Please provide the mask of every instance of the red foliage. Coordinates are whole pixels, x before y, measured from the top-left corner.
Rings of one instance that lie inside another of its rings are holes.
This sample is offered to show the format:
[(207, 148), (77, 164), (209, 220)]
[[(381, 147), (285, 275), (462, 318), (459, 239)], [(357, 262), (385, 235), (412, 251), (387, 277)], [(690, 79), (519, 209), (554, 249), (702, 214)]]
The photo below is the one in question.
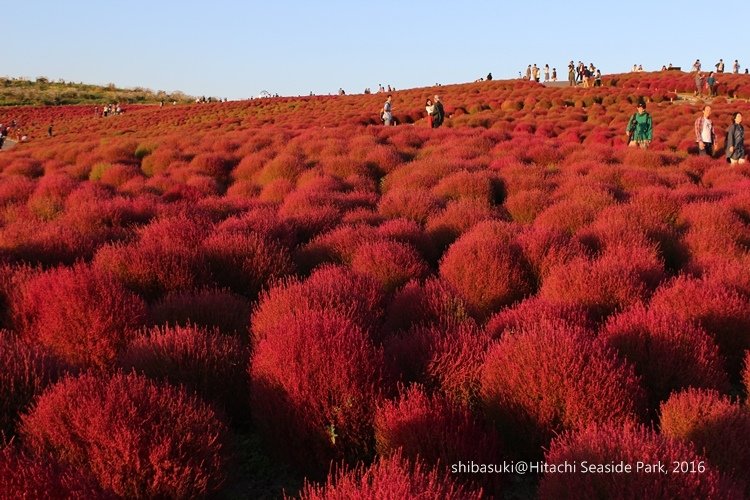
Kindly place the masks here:
[(579, 305), (585, 307), (593, 317), (604, 317), (616, 311), (647, 299), (651, 293), (666, 276), (662, 263), (655, 249), (651, 246), (642, 246), (618, 245), (607, 249), (599, 258), (580, 257), (572, 260), (565, 265), (557, 266), (543, 279), (539, 295), (553, 303), (568, 305)]
[(104, 492), (99, 488), (95, 481), (68, 468), (49, 463), (46, 459), (38, 460), (16, 451), (13, 447), (9, 446), (0, 451), (0, 497), (7, 498), (25, 498), (61, 500), (68, 499), (84, 500), (91, 499), (111, 499), (112, 495)]
[(354, 271), (372, 278), (381, 283), (385, 292), (393, 292), (411, 279), (420, 279), (427, 275), (429, 270), (427, 265), (414, 248), (410, 245), (394, 241), (382, 240), (371, 244), (361, 245), (354, 254), (351, 265)]
[(516, 228), (511, 224), (489, 221), (477, 225), (452, 245), (445, 254), (440, 264), (440, 276), (457, 290), (460, 296), (465, 300), (473, 315), (481, 320), (486, 318), (501, 307), (520, 299), (532, 291), (528, 267), (516, 239)]
[(372, 451), (372, 421), (374, 409), (380, 395), (382, 380), (383, 358), (382, 351), (374, 346), (366, 333), (352, 321), (334, 310), (326, 311), (307, 310), (304, 314), (279, 316), (255, 345), (250, 367), (251, 383), (251, 401), (254, 419), (261, 433), (273, 447), (274, 452), (292, 462), (299, 468), (315, 473), (324, 471), (331, 459), (344, 459), (351, 461), (368, 456)]
[[(496, 433), (477, 422), (467, 408), (458, 406), (441, 396), (428, 396), (423, 389), (415, 385), (403, 391), (398, 399), (386, 401), (377, 410), (375, 416), (375, 437), (378, 456), (389, 456), (399, 451), (403, 457), (414, 461), (422, 459), (429, 465), (438, 466), (449, 466), (460, 461), (473, 461), (477, 463), (491, 463), (501, 458), (501, 447)], [(500, 482), (489, 479), (477, 481), (488, 486), (498, 487)]]
[(348, 500), (354, 498), (365, 500), (374, 500), (386, 498), (395, 499), (417, 498), (427, 500), (440, 500), (458, 498), (465, 500), (478, 500), (483, 498), (482, 491), (471, 490), (459, 485), (440, 467), (429, 468), (419, 461), (413, 463), (406, 460), (397, 453), (389, 457), (381, 458), (369, 467), (361, 465), (351, 470), (344, 468), (335, 473), (330, 474), (325, 484), (316, 486), (307, 482), (300, 496), (301, 500)]
[(427, 190), (413, 189), (405, 189), (397, 188), (389, 191), (383, 195), (379, 204), (379, 212), (384, 216), (391, 219), (402, 217), (421, 223), (425, 223), (430, 216), (438, 212), (440, 208), (440, 202), (438, 198)]
[[(566, 434), (554, 440), (546, 456), (546, 463), (559, 465), (577, 463), (576, 472), (553, 473), (547, 474), (540, 481), (539, 494), (540, 499), (639, 498), (682, 498), (737, 499), (742, 498), (741, 490), (721, 476), (719, 472), (688, 446), (661, 436), (645, 428), (612, 423), (604, 425), (592, 425), (580, 431)], [(584, 472), (581, 467), (584, 461), (590, 466), (625, 463), (633, 466), (630, 473), (606, 473)], [(695, 464), (696, 473), (670, 473), (674, 462)], [(644, 470), (634, 471), (638, 462), (646, 464), (662, 464), (668, 474)], [(697, 467), (702, 461), (706, 471), (698, 473)]]
[(110, 366), (117, 354), (134, 335), (135, 330), (145, 323), (147, 311), (142, 300), (127, 290), (111, 276), (81, 264), (71, 268), (60, 268), (48, 271), (31, 279), (24, 285), (19, 300), (14, 306), (15, 314), (22, 333), (30, 342), (37, 342), (70, 364), (81, 366), (103, 368)]
[(354, 274), (345, 267), (325, 266), (315, 271), (306, 281), (288, 280), (280, 283), (261, 295), (251, 319), (251, 330), (253, 339), (257, 342), (266, 336), (268, 332), (276, 328), (276, 324), (284, 317), (303, 315), (311, 311), (334, 311), (344, 315), (365, 331), (374, 334), (382, 320), (384, 312), (384, 294), (379, 283), (370, 278)]
[(170, 327), (157, 327), (136, 337), (120, 358), (119, 364), (126, 372), (132, 369), (152, 379), (184, 386), (188, 392), (198, 394), (202, 399), (214, 403), (218, 409), (229, 414), (236, 419), (246, 419), (248, 412), (248, 384), (246, 365), (249, 353), (242, 340), (220, 334), (217, 330), (211, 330), (189, 325)]
[(207, 263), (212, 280), (219, 286), (228, 288), (234, 292), (241, 294), (253, 299), (273, 281), (293, 273), (294, 267), (288, 250), (279, 243), (256, 234), (237, 234), (217, 233), (206, 239), (203, 243), (203, 247)]
[(209, 407), (185, 392), (166, 385), (158, 385), (141, 376), (117, 374), (107, 380), (89, 374), (66, 379), (51, 388), (39, 398), (33, 410), (22, 419), (21, 430), (25, 444), (39, 456), (49, 452), (59, 462), (96, 478), (102, 488), (124, 497), (182, 497), (207, 495), (218, 490), (224, 480), (223, 467), (226, 459), (225, 428)]
[(3, 439), (14, 435), (17, 422), (21, 413), (25, 411), (35, 396), (39, 395), (45, 387), (57, 380), (63, 371), (61, 363), (41, 350), (18, 339), (11, 336), (10, 332), (0, 330), (0, 364), (3, 368), (0, 372), (0, 445)]
[(504, 336), (486, 355), (481, 377), (481, 397), (486, 407), (495, 419), (508, 443), (514, 443), (516, 449), (525, 455), (539, 455), (541, 446), (546, 446), (554, 435), (564, 430), (579, 429), (592, 422), (628, 422), (636, 420), (644, 407), (644, 393), (632, 369), (618, 360), (612, 352), (594, 343), (594, 335), (559, 321), (541, 321)]
[(711, 337), (700, 328), (673, 315), (650, 311), (640, 304), (611, 318), (600, 332), (599, 340), (615, 350), (635, 367), (636, 371), (643, 379), (649, 395), (650, 409), (656, 410), (660, 401), (666, 400), (672, 392), (688, 387), (704, 387), (725, 391), (729, 390), (729, 384), (719, 350)]
[(715, 466), (744, 486), (748, 492), (750, 487), (746, 474), (750, 464), (750, 411), (746, 408), (715, 391), (692, 388), (683, 392), (673, 394), (661, 407), (661, 431), (665, 436), (691, 444)]
[(738, 379), (745, 349), (750, 348), (750, 298), (742, 295), (714, 279), (695, 279), (681, 276), (657, 290), (651, 301), (650, 308), (655, 311), (667, 315), (672, 315), (685, 321), (693, 322), (711, 335), (727, 360), (727, 369), (732, 380)]
[(388, 334), (407, 330), (414, 326), (424, 326), (435, 325), (445, 330), (455, 327), (469, 319), (469, 315), (465, 304), (456, 294), (448, 284), (438, 278), (430, 278), (423, 283), (411, 282), (395, 293), (388, 307), (385, 329)]
[(573, 327), (581, 327), (587, 329), (593, 329), (594, 325), (584, 308), (574, 304), (567, 304), (553, 303), (538, 297), (531, 297), (512, 307), (506, 308), (492, 316), (484, 328), (491, 339), (498, 339), (507, 333), (510, 334), (534, 324), (543, 324), (549, 321), (561, 321)]

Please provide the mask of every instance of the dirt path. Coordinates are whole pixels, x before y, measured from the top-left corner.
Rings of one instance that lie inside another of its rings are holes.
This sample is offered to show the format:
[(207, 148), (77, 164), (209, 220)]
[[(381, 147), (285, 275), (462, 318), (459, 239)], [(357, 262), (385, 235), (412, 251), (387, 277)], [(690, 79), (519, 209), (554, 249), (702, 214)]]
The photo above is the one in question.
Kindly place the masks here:
[(17, 143), (16, 142), (9, 139), (6, 139), (4, 142), (2, 149), (3, 150), (7, 150), (11, 149), (16, 146)]

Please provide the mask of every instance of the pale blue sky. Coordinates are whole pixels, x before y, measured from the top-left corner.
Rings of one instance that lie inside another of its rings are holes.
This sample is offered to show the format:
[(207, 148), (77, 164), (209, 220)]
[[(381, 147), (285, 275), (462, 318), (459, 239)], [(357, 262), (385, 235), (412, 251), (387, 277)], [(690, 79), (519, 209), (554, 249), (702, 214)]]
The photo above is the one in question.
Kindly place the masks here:
[[(471, 81), (491, 71), (496, 78), (513, 78), (528, 64), (556, 66), (561, 77), (568, 60), (592, 62), (606, 73), (627, 71), (636, 62), (653, 71), (670, 62), (687, 69), (698, 56), (706, 69), (722, 57), (729, 68), (736, 57), (744, 68), (750, 57), (745, 29), (732, 31), (728, 18), (743, 27), (750, 17), (750, 2), (724, 2), (709, 10), (710, 2), (684, 1), (680, 2), (524, 1), (511, 3), (487, 1), (382, 1), (378, 2), (310, 1), (241, 1), (28, 0), (1, 2), (3, 51), (0, 57), (0, 75), (50, 78), (170, 91), (181, 90), (189, 94), (236, 98), (258, 95), (263, 90), (286, 95), (335, 93), (342, 86), (349, 94), (389, 83), (398, 89)], [(701, 19), (711, 20), (703, 29)]]

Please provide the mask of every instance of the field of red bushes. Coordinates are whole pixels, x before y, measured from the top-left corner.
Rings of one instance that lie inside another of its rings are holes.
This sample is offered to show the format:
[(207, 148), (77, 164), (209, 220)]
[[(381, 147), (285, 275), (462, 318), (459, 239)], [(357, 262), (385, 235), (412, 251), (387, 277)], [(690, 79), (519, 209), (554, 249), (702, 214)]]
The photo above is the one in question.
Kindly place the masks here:
[[(668, 72), (611, 75), (600, 89), (550, 88), (524, 81), (497, 81), (400, 91), (392, 96), (397, 127), (382, 127), (377, 120), (385, 95), (326, 96), (125, 109), (124, 115), (101, 118), (90, 107), (0, 108), (0, 124), (16, 120), (31, 138), (0, 157), (0, 497), (55, 498), (436, 498), (744, 498), (750, 495), (750, 195), (750, 166), (725, 163), (722, 140), (734, 110), (750, 115), (750, 76), (725, 74), (711, 103), (719, 139), (717, 158), (697, 157), (692, 125), (705, 102), (681, 98), (694, 84), (690, 75)], [(456, 463), (497, 464), (520, 462), (664, 463), (669, 474), (487, 474), (453, 473)], [(642, 97), (654, 120), (654, 140), (649, 150), (628, 149), (624, 143), (625, 125)], [(425, 121), (424, 100), (438, 92), (449, 115), (443, 128), (431, 130)]]

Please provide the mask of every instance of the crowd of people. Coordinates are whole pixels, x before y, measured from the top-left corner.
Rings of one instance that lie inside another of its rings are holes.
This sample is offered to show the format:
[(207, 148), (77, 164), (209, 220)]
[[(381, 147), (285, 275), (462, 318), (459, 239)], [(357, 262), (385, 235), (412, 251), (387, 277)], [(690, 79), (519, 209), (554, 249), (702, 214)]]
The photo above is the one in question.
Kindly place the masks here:
[[(107, 117), (113, 115), (118, 115), (124, 112), (120, 104), (107, 104), (102, 108), (101, 115), (103, 117)], [(95, 106), (94, 110), (94, 114), (99, 117), (99, 108)]]
[[(626, 141), (630, 147), (639, 147), (645, 149), (649, 147), (653, 138), (653, 121), (651, 115), (646, 110), (646, 101), (640, 100), (637, 104), (636, 112), (630, 118), (626, 126)], [(712, 109), (710, 105), (704, 105), (701, 114), (694, 122), (694, 136), (699, 155), (713, 157), (717, 142), (717, 132), (710, 117)], [(732, 114), (732, 121), (727, 128), (725, 144), (725, 156), (728, 163), (733, 164), (742, 164), (746, 162), (746, 157), (744, 143), (744, 128), (742, 124), (742, 115), (739, 111)]]
[(30, 139), (27, 134), (17, 122), (16, 120), (12, 120), (9, 124), (0, 123), (0, 149), (2, 149), (5, 143), (9, 136), (15, 137), (15, 142), (26, 142)]

